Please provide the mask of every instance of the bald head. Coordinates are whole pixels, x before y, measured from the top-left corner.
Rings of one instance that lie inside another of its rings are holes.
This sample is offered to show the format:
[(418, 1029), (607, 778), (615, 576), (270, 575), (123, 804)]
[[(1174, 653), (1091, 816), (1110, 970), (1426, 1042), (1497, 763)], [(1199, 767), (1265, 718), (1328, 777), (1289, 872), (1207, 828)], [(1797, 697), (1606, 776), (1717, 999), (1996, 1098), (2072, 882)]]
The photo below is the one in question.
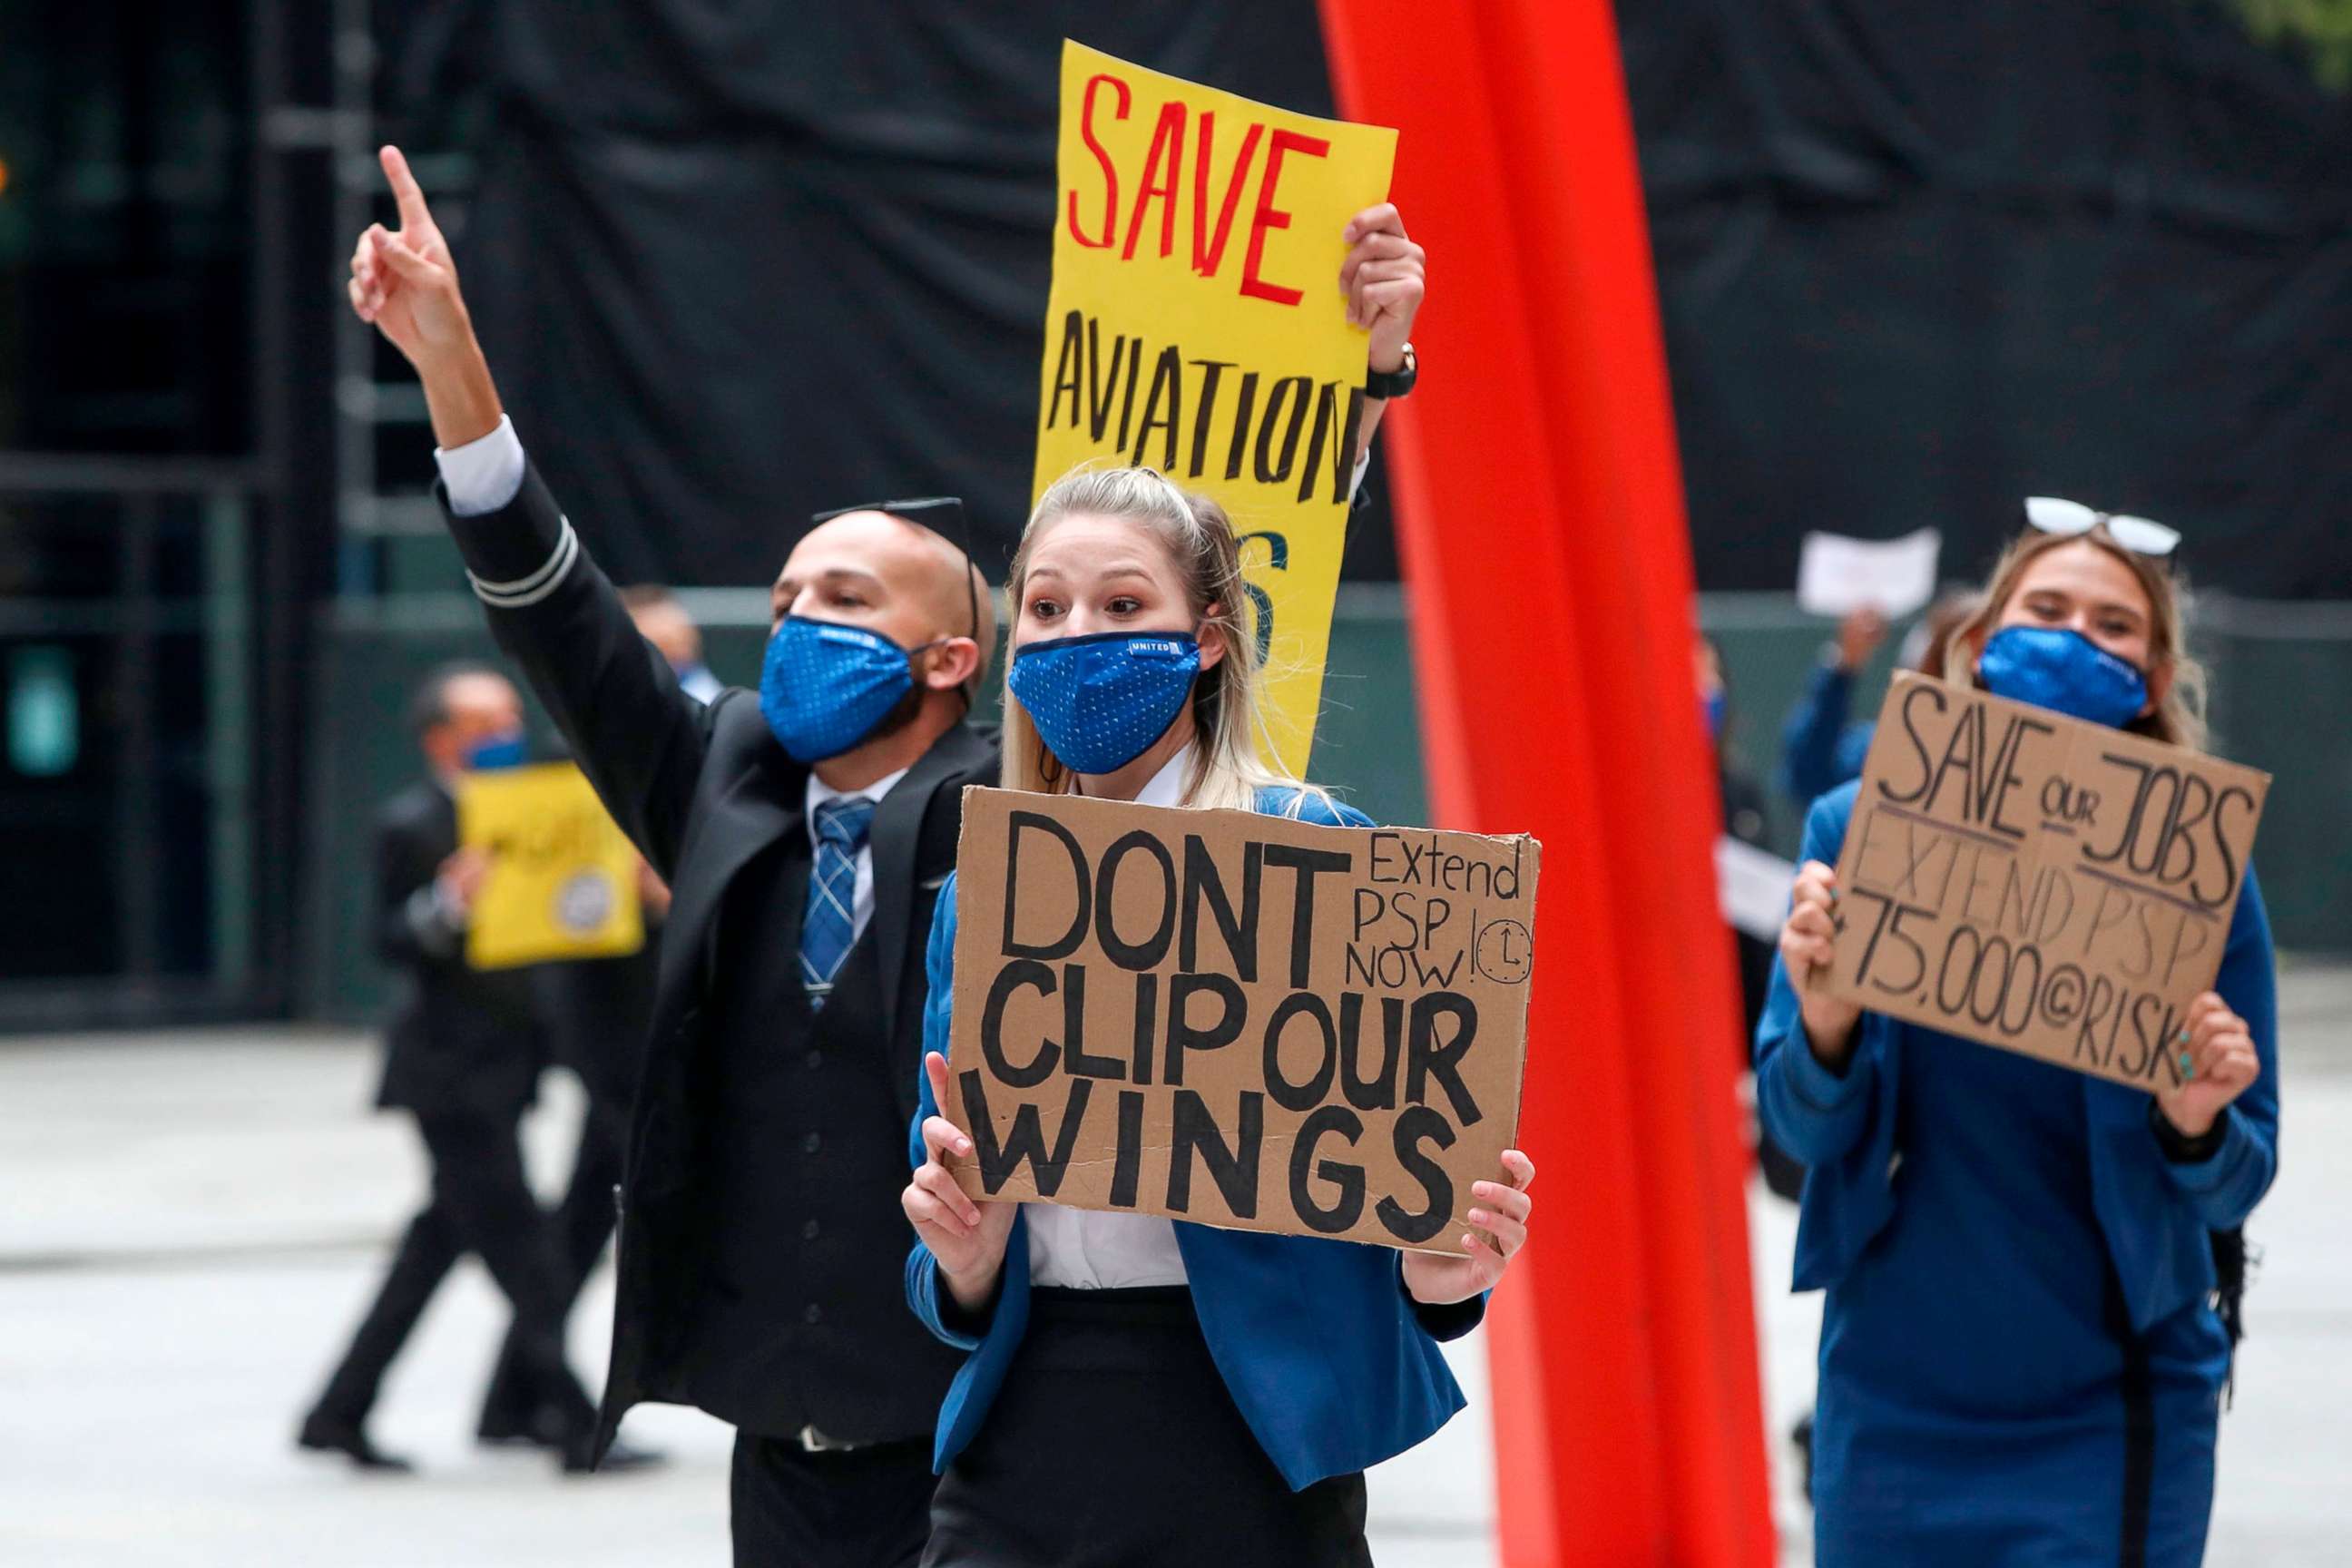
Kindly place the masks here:
[(948, 639), (969, 639), (977, 651), (952, 660), (968, 669), (950, 688), (978, 679), (995, 643), (995, 605), (984, 577), (957, 546), (930, 529), (876, 510), (843, 513), (814, 527), (795, 546), (772, 592), (772, 616), (777, 623), (791, 615), (867, 626), (911, 650)]

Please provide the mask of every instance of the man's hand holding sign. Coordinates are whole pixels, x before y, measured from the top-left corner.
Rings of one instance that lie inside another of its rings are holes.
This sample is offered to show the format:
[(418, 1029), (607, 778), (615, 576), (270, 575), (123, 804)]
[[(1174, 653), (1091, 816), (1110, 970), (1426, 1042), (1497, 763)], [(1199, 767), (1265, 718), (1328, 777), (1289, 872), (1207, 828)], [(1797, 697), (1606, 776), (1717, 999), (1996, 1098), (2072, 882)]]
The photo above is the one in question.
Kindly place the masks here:
[(2258, 1071), (2251, 1032), (2211, 988), (2269, 784), (2266, 774), (1979, 691), (1906, 674), (1888, 693), (1838, 868), (1810, 862), (1800, 873), (1781, 944), (1813, 1054), (1842, 1071), (1866, 1008), (2153, 1091), (2165, 1115), (2184, 1137), (2200, 1138)]
[(1531, 840), (1420, 831), (1327, 827), (1248, 813), (1180, 811), (1095, 801), (975, 791), (968, 797), (959, 868), (953, 1056), (926, 1061), (937, 1114), (920, 1129), (926, 1154), (906, 1207), (965, 1306), (988, 1300), (1018, 1199), (1402, 1247), (1406, 1288), (1423, 1302), (1456, 1301), (1492, 1286), (1525, 1237), (1533, 1167), (1510, 1143), (1517, 1121), (1539, 851)]

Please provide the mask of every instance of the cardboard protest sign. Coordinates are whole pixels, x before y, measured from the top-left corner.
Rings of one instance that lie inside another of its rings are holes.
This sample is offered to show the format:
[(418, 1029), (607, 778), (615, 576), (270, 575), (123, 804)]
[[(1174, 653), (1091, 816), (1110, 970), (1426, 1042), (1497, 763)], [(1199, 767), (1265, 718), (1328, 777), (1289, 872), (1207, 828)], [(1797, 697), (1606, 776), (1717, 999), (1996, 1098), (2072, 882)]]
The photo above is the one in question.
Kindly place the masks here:
[(1837, 869), (1841, 896), (1835, 963), (1820, 983), (1834, 995), (1879, 1012), (2146, 1089), (2179, 1083), (2177, 1053), (2168, 1047), (2192, 999), (2214, 983), (2271, 780), (2254, 770), (1914, 674), (1898, 675), (1882, 710)]
[(475, 969), (497, 969), (557, 959), (624, 955), (642, 948), (644, 933), (637, 888), (637, 853), (610, 817), (581, 771), (572, 763), (551, 763), (466, 774), (457, 793), (461, 845), (489, 849), (490, 865), (474, 901), (467, 939), (467, 963)]
[(1347, 220), (1387, 197), (1396, 132), (1294, 114), (1128, 64), (1073, 42), (1064, 43), (1055, 233), (1034, 494), (1087, 458), (1155, 467), (1224, 505), (1241, 539), (1261, 646), (1271, 655), (1265, 710), (1276, 752), (1291, 773), (1304, 774), (1312, 742), (1341, 554), (1366, 374), (1367, 331), (1347, 323), (1338, 281)]
[(974, 1156), (950, 1164), (974, 1198), (1021, 1199), (1427, 1250), (1459, 1251), (1474, 1181), (1495, 1179), (1517, 1132), (1540, 847), (1532, 839), (1427, 831), (1327, 827), (1245, 812), (1183, 810), (976, 788), (967, 791), (960, 852), (948, 1115), (973, 1139)]

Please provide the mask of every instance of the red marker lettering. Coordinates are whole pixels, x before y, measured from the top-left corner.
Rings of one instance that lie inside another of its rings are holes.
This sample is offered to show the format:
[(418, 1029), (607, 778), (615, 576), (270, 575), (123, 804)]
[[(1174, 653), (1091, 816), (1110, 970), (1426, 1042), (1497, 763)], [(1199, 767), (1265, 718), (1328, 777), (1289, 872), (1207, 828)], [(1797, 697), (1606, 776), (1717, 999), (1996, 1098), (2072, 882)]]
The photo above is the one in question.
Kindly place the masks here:
[(1327, 156), (1330, 146), (1327, 140), (1304, 136), (1286, 130), (1276, 130), (1270, 140), (1267, 164), (1253, 221), (1240, 291), (1243, 295), (1263, 299), (1285, 305), (1296, 306), (1303, 297), (1300, 289), (1265, 282), (1259, 276), (1266, 231), (1290, 227), (1291, 215), (1273, 205), (1285, 152), (1294, 151), (1317, 158)]
[(1159, 255), (1165, 258), (1172, 250), (1177, 194), (1180, 185), (1186, 110), (1181, 101), (1171, 100), (1163, 105), (1153, 133), (1122, 253), (1122, 260), (1134, 258), (1144, 213), (1156, 196), (1162, 206)]
[(1201, 277), (1211, 277), (1222, 259), (1238, 204), (1264, 129), (1262, 123), (1250, 123), (1227, 184), (1213, 234), (1204, 236), (1203, 229), (1207, 217), (1214, 116), (1213, 110), (1202, 112), (1198, 123), (1198, 142), (1194, 168), (1195, 205), (1192, 245), (1193, 270)]
[(1117, 237), (1118, 176), (1112, 160), (1096, 136), (1092, 125), (1097, 89), (1107, 83), (1116, 90), (1117, 105), (1113, 119), (1127, 119), (1131, 100), (1130, 89), (1122, 79), (1108, 74), (1099, 74), (1087, 80), (1082, 100), (1081, 137), (1100, 165), (1106, 184), (1101, 238), (1089, 238), (1081, 227), (1078, 213), (1078, 193), (1073, 188), (1066, 195), (1067, 223), (1073, 237), (1082, 246), (1098, 248), (1115, 244)]

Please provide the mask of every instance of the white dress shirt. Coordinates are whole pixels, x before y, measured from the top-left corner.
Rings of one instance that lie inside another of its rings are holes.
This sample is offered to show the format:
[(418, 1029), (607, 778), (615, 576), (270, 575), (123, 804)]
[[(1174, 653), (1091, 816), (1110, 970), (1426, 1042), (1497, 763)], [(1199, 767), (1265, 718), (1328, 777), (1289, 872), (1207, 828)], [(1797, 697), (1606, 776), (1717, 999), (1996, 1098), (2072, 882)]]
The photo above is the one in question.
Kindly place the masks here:
[[(819, 806), (832, 800), (863, 797), (878, 804), (909, 770), (903, 768), (855, 791), (838, 791), (826, 784), (812, 770), (807, 779), (804, 811), (812, 855), (817, 843), (816, 813)], [(856, 858), (855, 883), (852, 908), (852, 941), (863, 936), (875, 904), (873, 862), (870, 836), (860, 847)]]
[(493, 432), (454, 448), (435, 447), (435, 458), (452, 512), (459, 516), (478, 516), (496, 511), (511, 503), (522, 486), (526, 467), (523, 448), (508, 416), (503, 416)]
[[(1187, 1274), (1171, 1220), (1160, 1216), (1088, 1211), (1040, 1203), (1024, 1203), (1031, 1278), (1034, 1285), (1086, 1289), (1121, 1289), (1187, 1284)], [(1136, 797), (1139, 805), (1180, 805), (1194, 754), (1188, 746), (1162, 768)]]

